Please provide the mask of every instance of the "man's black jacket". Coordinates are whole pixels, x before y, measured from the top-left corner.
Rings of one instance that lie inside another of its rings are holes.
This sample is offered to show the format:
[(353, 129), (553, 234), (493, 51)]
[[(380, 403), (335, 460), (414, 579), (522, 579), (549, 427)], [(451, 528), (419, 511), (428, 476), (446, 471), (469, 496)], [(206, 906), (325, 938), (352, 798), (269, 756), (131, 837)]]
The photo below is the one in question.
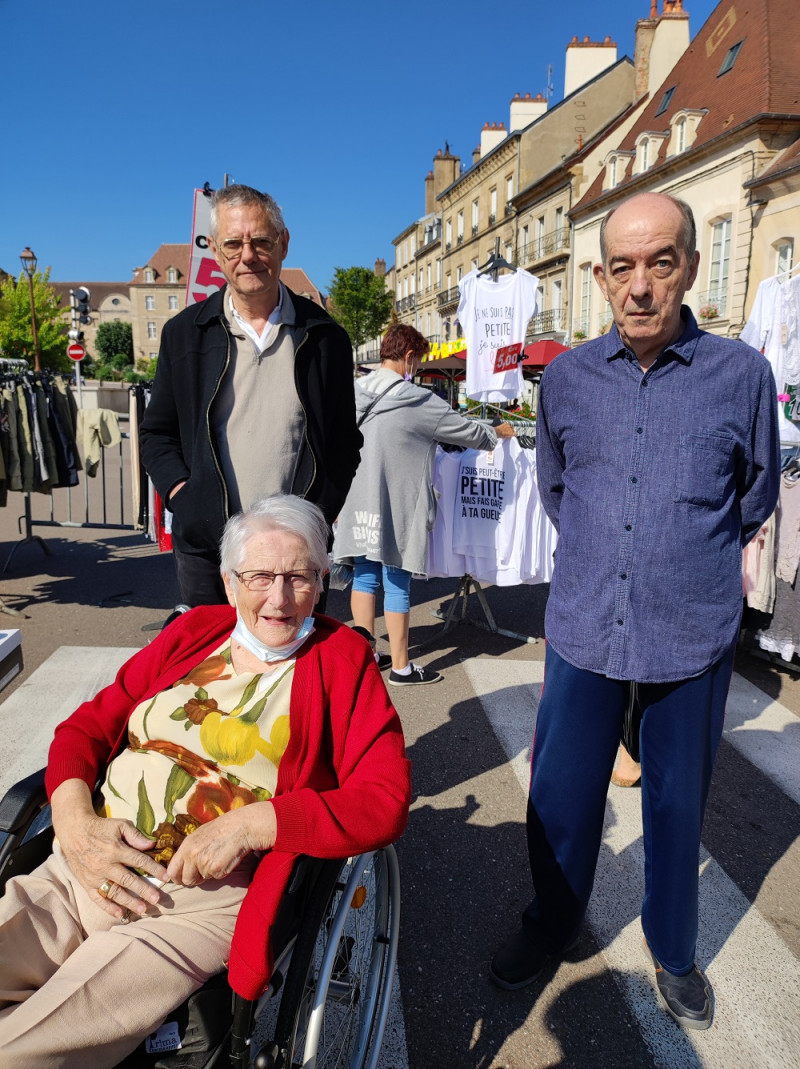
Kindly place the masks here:
[[(210, 410), (229, 361), (230, 339), (223, 313), (224, 289), (173, 317), (164, 327), (152, 395), (140, 427), (141, 459), (159, 494), (165, 501), (173, 487), (184, 479), (186, 483), (170, 504), (173, 511), (173, 545), (185, 552), (216, 552), (229, 511), (228, 495), (215, 445)], [(352, 350), (347, 333), (313, 302), (288, 291), (296, 312), (295, 384), (305, 417), (304, 445), (298, 461), (292, 492), (318, 504), (331, 524), (344, 501), (359, 462), (362, 437), (356, 426), (354, 399)], [(271, 409), (269, 396), (263, 397), (264, 419), (279, 420), (282, 414)]]

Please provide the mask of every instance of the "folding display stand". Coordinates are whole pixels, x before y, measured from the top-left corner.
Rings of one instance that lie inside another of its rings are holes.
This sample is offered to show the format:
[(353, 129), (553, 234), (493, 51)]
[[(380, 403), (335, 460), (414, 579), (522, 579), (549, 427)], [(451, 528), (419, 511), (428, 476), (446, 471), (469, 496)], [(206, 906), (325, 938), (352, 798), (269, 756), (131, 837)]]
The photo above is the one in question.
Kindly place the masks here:
[[(498, 627), (479, 582), (467, 573), (458, 580), (458, 584), (446, 613), (441, 610), (434, 611), (431, 615), (444, 620), (444, 627), (430, 638), (416, 644), (416, 648), (422, 649), (436, 642), (460, 623), (467, 623), (475, 627), (529, 644), (536, 644), (538, 640), (532, 636)], [(467, 616), (468, 596), (475, 593), (485, 618), (484, 620)], [(459, 600), (461, 604), (460, 615), (456, 618)]]

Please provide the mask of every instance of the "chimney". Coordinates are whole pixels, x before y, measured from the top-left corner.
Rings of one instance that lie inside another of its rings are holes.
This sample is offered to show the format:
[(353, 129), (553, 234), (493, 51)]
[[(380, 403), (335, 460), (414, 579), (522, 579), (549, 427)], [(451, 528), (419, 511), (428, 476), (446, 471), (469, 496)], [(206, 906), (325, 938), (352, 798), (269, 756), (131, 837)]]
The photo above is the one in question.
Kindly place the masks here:
[(431, 214), (435, 209), (434, 184), (434, 174), (432, 170), (425, 176), (425, 215)]
[(384, 277), (386, 273), (386, 264), (385, 259), (381, 258), (376, 258), (374, 270), (375, 277)]
[(481, 132), (480, 151), (481, 159), (490, 152), (506, 138), (507, 132), (504, 123), (490, 123), (486, 122)]
[(478, 146), (472, 150), (472, 164), (475, 165), (480, 160), (481, 156), (481, 151), (480, 146)]
[(456, 180), (460, 173), (460, 158), (451, 154), (447, 142), (444, 151), (438, 150), (433, 162), (434, 163), (433, 172), (434, 176), (433, 187), (433, 195), (434, 203), (438, 196)]
[(617, 45), (607, 35), (603, 42), (593, 42), (587, 35), (581, 42), (575, 35), (567, 47), (566, 56), (564, 97), (568, 96), (583, 86), (617, 61)]
[(652, 95), (663, 83), (690, 43), (689, 16), (683, 7), (683, 0), (664, 0), (664, 11), (658, 16), (657, 0), (652, 0), (650, 18), (637, 21), (634, 64), (635, 68), (635, 90), (637, 97), (648, 93)]
[(533, 99), (530, 93), (526, 93), (523, 98), (518, 92), (510, 102), (510, 132), (514, 133), (523, 129), (547, 111), (548, 103), (541, 92)]

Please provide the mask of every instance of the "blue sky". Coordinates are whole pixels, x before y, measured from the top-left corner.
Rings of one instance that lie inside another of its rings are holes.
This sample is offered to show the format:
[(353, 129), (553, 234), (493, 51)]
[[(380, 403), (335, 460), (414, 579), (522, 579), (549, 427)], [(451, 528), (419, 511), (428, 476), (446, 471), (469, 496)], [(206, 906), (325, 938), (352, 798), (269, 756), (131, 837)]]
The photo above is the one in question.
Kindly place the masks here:
[[(390, 261), (393, 237), (424, 211), (423, 181), (436, 151), (446, 143), (467, 163), (485, 122), (507, 122), (513, 94), (546, 90), (548, 65), (552, 65), (553, 104), (562, 98), (565, 47), (573, 35), (617, 41), (619, 55), (633, 55), (635, 21), (649, 14), (649, 0), (481, 3), (469, 0), (454, 3), (308, 0), (302, 3), (243, 0), (179, 2), (175, 0), (0, 0), (0, 63), (5, 91), (0, 162), (0, 267), (16, 275), (23, 246), (30, 245), (56, 281), (124, 281), (163, 244), (190, 241), (193, 188), (221, 184), (224, 176), (271, 191), (281, 205), (292, 237), (286, 265), (304, 268), (316, 285), (326, 293), (336, 266), (371, 265), (379, 255)], [(715, 6), (714, 0), (685, 0), (693, 37)]]

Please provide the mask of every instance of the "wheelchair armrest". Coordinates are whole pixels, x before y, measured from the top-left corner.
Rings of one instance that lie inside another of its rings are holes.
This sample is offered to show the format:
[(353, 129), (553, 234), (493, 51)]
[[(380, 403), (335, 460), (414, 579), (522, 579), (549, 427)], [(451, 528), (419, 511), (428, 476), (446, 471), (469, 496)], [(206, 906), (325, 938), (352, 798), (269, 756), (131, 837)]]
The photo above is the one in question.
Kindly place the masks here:
[(0, 832), (15, 834), (29, 826), (41, 808), (45, 805), (47, 798), (44, 780), (46, 770), (42, 768), (13, 785), (0, 801)]

